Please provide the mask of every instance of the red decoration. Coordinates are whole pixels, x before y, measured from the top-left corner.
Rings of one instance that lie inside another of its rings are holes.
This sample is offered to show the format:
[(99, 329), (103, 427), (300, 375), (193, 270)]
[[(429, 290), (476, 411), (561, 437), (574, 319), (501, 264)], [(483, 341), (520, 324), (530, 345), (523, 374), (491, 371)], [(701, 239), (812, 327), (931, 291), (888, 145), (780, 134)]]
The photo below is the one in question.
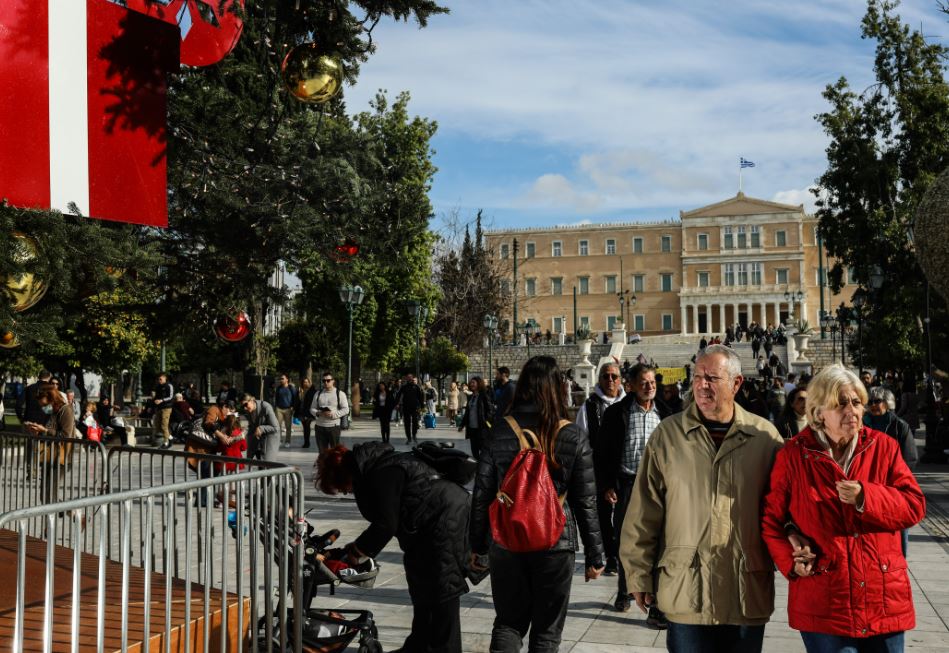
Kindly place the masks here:
[(339, 263), (347, 263), (358, 254), (360, 250), (360, 246), (357, 242), (350, 238), (347, 238), (342, 244), (336, 245), (332, 254), (332, 259)]
[(251, 332), (251, 324), (249, 316), (246, 312), (241, 312), (234, 317), (226, 316), (217, 319), (214, 324), (215, 335), (222, 340), (229, 343), (236, 343), (245, 339)]
[(67, 211), (73, 203), (82, 214), (103, 219), (157, 226), (167, 226), (166, 127), (167, 76), (179, 67), (179, 49), (184, 62), (200, 66), (218, 61), (235, 45), (243, 25), (234, 15), (214, 9), (219, 3), (197, 3), (192, 0), (171, 0), (167, 5), (149, 0), (127, 0), (128, 9), (109, 0), (1, 0), (0, 11), (0, 86), (6, 90), (0, 96), (0, 195), (16, 206)]

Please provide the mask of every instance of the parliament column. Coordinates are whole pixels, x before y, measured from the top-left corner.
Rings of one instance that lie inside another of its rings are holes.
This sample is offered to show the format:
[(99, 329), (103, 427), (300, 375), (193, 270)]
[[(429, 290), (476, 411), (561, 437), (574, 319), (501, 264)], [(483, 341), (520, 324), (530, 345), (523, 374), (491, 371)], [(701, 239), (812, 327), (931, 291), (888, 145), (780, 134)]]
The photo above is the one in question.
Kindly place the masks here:
[(680, 306), (680, 331), (681, 335), (687, 335), (687, 307), (683, 302)]

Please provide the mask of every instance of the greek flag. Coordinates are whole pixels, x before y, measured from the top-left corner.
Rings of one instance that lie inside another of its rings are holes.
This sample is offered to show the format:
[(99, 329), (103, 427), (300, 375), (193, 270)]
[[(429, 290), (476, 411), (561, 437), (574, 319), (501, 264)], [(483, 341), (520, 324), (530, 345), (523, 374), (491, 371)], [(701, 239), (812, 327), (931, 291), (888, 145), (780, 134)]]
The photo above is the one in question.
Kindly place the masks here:
[(751, 161), (747, 160), (742, 157), (740, 157), (740, 168), (751, 168), (755, 167), (755, 163)]

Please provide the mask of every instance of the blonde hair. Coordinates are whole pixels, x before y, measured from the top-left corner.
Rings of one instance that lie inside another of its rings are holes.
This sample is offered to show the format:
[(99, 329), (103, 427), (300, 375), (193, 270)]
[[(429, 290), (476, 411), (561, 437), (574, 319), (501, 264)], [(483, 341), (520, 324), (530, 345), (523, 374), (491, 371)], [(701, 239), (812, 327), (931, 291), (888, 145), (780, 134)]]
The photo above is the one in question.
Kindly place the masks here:
[(809, 426), (814, 430), (823, 430), (823, 420), (819, 413), (823, 409), (837, 406), (840, 393), (846, 388), (852, 388), (865, 405), (868, 400), (867, 390), (856, 374), (839, 364), (835, 364), (824, 368), (813, 377), (807, 385), (807, 396), (805, 404), (805, 414)]

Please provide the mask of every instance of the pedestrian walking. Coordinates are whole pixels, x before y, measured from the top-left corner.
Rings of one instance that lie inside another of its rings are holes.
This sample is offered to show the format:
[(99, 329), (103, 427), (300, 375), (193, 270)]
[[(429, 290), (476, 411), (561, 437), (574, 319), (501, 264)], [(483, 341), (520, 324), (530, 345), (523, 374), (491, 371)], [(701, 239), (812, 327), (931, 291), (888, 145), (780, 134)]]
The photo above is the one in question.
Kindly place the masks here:
[(247, 456), (251, 459), (257, 458), (267, 461), (276, 461), (280, 445), (280, 425), (272, 405), (265, 401), (259, 400), (249, 394), (244, 394), (241, 401), (241, 407), (247, 419)]
[(392, 390), (388, 388), (384, 382), (380, 382), (377, 386), (373, 398), (373, 412), (372, 417), (379, 420), (382, 441), (386, 443), (390, 441), (391, 420), (395, 408), (396, 402), (395, 394)]
[(153, 438), (160, 434), (163, 440), (162, 449), (171, 448), (171, 441), (170, 422), (175, 393), (173, 386), (168, 380), (167, 373), (161, 372), (158, 376), (156, 385), (153, 392), (152, 402), (154, 411), (152, 423), (153, 431)]
[[(605, 501), (613, 506), (613, 526), (617, 535), (618, 546), (636, 477), (639, 472), (643, 453), (654, 431), (669, 413), (665, 405), (656, 401), (657, 387), (655, 369), (646, 364), (639, 363), (630, 370), (632, 392), (622, 400), (612, 405), (605, 411), (594, 455), (600, 493)], [(617, 595), (613, 605), (616, 611), (627, 612), (631, 605), (626, 573), (622, 558), (618, 558)], [(665, 628), (667, 624), (663, 614), (654, 604), (648, 609), (647, 624), (656, 628)]]
[(422, 391), (416, 382), (414, 375), (406, 374), (404, 382), (400, 388), (397, 397), (397, 402), (403, 419), (407, 445), (417, 441), (420, 415), (425, 401)]
[(452, 381), (446, 395), (447, 399), (446, 404), (446, 415), (450, 423), (454, 425), (459, 409), (459, 396), (461, 393), (457, 381)]
[(604, 575), (613, 576), (618, 573), (617, 551), (617, 540), (614, 529), (614, 504), (604, 497), (603, 480), (596, 464), (598, 455), (605, 447), (603, 439), (600, 435), (600, 428), (606, 409), (626, 396), (622, 383), (619, 366), (614, 363), (606, 363), (601, 368), (594, 391), (577, 412), (576, 424), (581, 433), (587, 437), (593, 454), (597, 490), (596, 507), (606, 558)]
[(322, 388), (315, 393), (309, 409), (311, 414), (314, 418), (314, 429), (318, 450), (322, 451), (339, 445), (341, 433), (341, 418), (350, 413), (350, 407), (346, 394), (336, 387), (333, 375), (329, 372), (325, 372), (321, 378)]
[(296, 411), (298, 398), (296, 388), (290, 383), (287, 374), (281, 374), (278, 378), (276, 386), (274, 390), (274, 401), (273, 405), (278, 422), (284, 434), (281, 447), (289, 448), (291, 444), (293, 420)]
[[(800, 632), (808, 653), (856, 651), (902, 652), (905, 631), (915, 627), (915, 616), (906, 561), (900, 550), (900, 531), (919, 522), (925, 514), (925, 498), (902, 456), (897, 440), (864, 425), (862, 420), (868, 397), (865, 387), (854, 373), (837, 364), (822, 369), (809, 383), (806, 410), (808, 426), (778, 453), (763, 506), (762, 533), (775, 564), (789, 582), (788, 613), (789, 625)], [(788, 530), (795, 534), (796, 546), (788, 546)]]
[(303, 435), (303, 443), (302, 448), (309, 448), (314, 417), (310, 414), (310, 409), (317, 390), (309, 377), (301, 378), (299, 387), (297, 391), (297, 400), (295, 404), (295, 416), (301, 423)]
[(644, 613), (654, 603), (668, 618), (667, 649), (673, 653), (709, 653), (721, 651), (761, 652), (764, 627), (774, 609), (773, 565), (761, 538), (760, 507), (774, 457), (783, 442), (770, 422), (746, 412), (734, 400), (743, 380), (740, 357), (724, 345), (712, 345), (697, 357), (692, 385), (693, 403), (685, 410), (662, 421), (650, 437), (643, 452), (620, 538), (620, 557), (633, 598)]
[[(587, 581), (597, 578), (603, 570), (604, 556), (595, 505), (596, 490), (591, 449), (575, 424), (566, 423), (567, 412), (562, 393), (562, 375), (553, 357), (537, 356), (527, 361), (520, 374), (510, 410), (510, 417), (493, 426), (489, 442), (481, 454), (472, 498), (471, 529), (472, 570), (484, 570), (477, 557), (489, 554), (492, 594), (496, 615), (492, 629), (490, 651), (498, 653), (514, 653), (521, 650), (523, 638), (529, 633), (528, 652), (556, 651), (559, 646), (568, 606), (577, 545), (577, 526), (584, 545)], [(554, 546), (546, 550), (523, 553), (513, 552), (491, 541), (488, 513), (489, 505), (496, 501), (497, 491), (522, 445), (514, 427), (534, 433), (545, 456), (550, 477), (557, 494), (565, 499), (566, 524)]]
[(464, 410), (458, 431), (464, 430), (466, 438), (469, 442), (473, 459), (479, 459), (482, 446), (489, 435), (495, 410), (492, 401), (493, 394), (481, 377), (474, 376), (469, 381), (469, 387), (472, 391)]

